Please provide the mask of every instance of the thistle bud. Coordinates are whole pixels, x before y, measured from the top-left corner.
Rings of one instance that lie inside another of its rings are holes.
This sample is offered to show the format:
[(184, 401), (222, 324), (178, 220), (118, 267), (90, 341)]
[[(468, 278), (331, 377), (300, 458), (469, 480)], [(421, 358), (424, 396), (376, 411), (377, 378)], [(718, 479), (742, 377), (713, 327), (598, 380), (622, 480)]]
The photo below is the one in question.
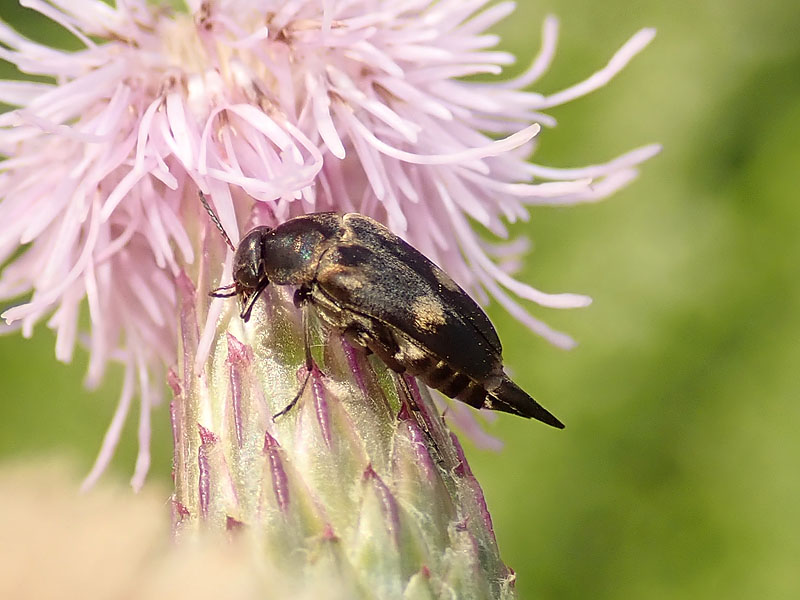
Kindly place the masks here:
[[(239, 319), (234, 300), (223, 310), (208, 358), (196, 371), (198, 330), (207, 317), (208, 299), (184, 277), (181, 292), (180, 362), (171, 378), (174, 395), (172, 406), (175, 458), (174, 530), (178, 539), (193, 538), (209, 530), (249, 538), (269, 564), (308, 582), (328, 579), (335, 572), (344, 589), (379, 598), (514, 598), (514, 574), (502, 563), (481, 489), (472, 475), (457, 439), (452, 435), (428, 391), (411, 378), (392, 372), (378, 359), (350, 346), (341, 336), (311, 320), (314, 367), (306, 373), (301, 319), (286, 290), (271, 285), (246, 325)], [(297, 394), (308, 374), (308, 381), (294, 407), (273, 420)]]

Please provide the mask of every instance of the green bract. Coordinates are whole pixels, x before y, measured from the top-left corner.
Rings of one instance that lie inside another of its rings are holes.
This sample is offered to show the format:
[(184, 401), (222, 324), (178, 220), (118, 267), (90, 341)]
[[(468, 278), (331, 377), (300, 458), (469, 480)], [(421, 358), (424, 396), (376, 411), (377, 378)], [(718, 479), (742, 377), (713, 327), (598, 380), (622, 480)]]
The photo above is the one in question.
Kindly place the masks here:
[(207, 298), (184, 279), (181, 287), (181, 361), (171, 381), (175, 395), (172, 407), (175, 447), (174, 528), (179, 539), (191, 538), (203, 530), (225, 531), (252, 539), (269, 563), (296, 574), (299, 581), (312, 585), (316, 578), (328, 580), (333, 572), (352, 598), (512, 598), (514, 574), (501, 562), (482, 491), (469, 469), (457, 440), (450, 432), (427, 391), (387, 369), (381, 361), (351, 348), (344, 339), (321, 327), (314, 327), (312, 347), (318, 367), (297, 406), (273, 423), (271, 416), (281, 410), (297, 391), (304, 368), (301, 324), (298, 312), (284, 289), (270, 287), (254, 310), (252, 320), (244, 327), (232, 301), (221, 319), (208, 361), (193, 375), (199, 324), (205, 321)]

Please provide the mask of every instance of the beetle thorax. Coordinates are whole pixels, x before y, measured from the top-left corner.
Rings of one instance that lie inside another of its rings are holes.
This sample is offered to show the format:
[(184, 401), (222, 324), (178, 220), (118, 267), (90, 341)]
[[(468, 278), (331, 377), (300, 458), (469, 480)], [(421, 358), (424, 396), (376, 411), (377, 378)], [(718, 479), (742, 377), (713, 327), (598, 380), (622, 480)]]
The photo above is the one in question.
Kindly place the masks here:
[(320, 213), (293, 219), (279, 226), (264, 237), (262, 252), (265, 272), (270, 281), (278, 285), (299, 285), (311, 283), (314, 279), (321, 256), (332, 244), (336, 243), (340, 220), (337, 214)]

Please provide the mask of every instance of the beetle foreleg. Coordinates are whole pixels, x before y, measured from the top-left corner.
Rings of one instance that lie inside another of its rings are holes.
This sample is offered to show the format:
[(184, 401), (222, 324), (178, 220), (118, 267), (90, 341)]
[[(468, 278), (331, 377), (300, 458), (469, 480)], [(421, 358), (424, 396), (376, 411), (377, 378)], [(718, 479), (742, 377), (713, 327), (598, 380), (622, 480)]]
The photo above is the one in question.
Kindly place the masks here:
[(209, 292), (208, 294), (210, 297), (221, 298), (227, 298), (232, 297), (237, 295), (236, 284), (232, 282), (231, 284), (217, 288)]
[(269, 280), (265, 279), (259, 284), (259, 287), (248, 297), (244, 297), (243, 307), (240, 313), (240, 317), (244, 322), (248, 322), (253, 308), (256, 301), (269, 284)]

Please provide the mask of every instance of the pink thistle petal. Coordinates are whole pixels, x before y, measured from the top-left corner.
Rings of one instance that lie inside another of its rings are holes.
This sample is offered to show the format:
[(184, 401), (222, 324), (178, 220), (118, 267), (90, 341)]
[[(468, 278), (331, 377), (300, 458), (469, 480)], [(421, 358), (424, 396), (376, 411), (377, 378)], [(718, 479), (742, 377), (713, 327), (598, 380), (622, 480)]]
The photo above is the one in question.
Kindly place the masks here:
[(557, 18), (549, 14), (545, 20), (542, 27), (542, 38), (541, 47), (539, 53), (526, 71), (518, 77), (500, 83), (501, 87), (512, 89), (522, 89), (536, 82), (549, 69), (555, 54), (556, 45), (558, 34), (559, 23)]
[(555, 94), (548, 96), (539, 108), (548, 108), (566, 103), (592, 92), (604, 86), (626, 66), (634, 56), (641, 52), (654, 38), (657, 32), (652, 28), (645, 28), (638, 32), (617, 51), (605, 67), (584, 81)]
[(125, 371), (124, 381), (119, 402), (111, 422), (103, 440), (100, 451), (92, 468), (81, 485), (81, 490), (86, 491), (92, 487), (106, 469), (112, 458), (119, 441), (135, 391), (134, 384), (134, 370), (129, 364)]
[(136, 492), (140, 491), (145, 481), (150, 465), (150, 453), (151, 423), (150, 419), (151, 407), (151, 388), (146, 363), (140, 359), (138, 367), (139, 375), (140, 401), (140, 416), (138, 432), (138, 452), (133, 476), (131, 480), (131, 485)]

